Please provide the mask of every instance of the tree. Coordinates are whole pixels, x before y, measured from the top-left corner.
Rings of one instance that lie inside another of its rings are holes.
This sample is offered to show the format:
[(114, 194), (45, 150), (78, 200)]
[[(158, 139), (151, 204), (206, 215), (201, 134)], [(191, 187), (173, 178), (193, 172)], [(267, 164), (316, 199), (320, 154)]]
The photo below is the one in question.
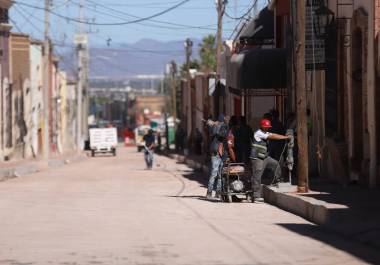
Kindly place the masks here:
[[(200, 65), (199, 61), (196, 59), (192, 59), (194, 60), (190, 60), (189, 67), (190, 69), (194, 69), (199, 70), (201, 68)], [(182, 78), (186, 78), (186, 74), (187, 68), (186, 62), (182, 64), (180, 68), (180, 74)]]
[(216, 39), (214, 35), (210, 34), (202, 39), (202, 43), (199, 46), (199, 53), (201, 61), (201, 71), (208, 73), (211, 72), (215, 72), (216, 70)]

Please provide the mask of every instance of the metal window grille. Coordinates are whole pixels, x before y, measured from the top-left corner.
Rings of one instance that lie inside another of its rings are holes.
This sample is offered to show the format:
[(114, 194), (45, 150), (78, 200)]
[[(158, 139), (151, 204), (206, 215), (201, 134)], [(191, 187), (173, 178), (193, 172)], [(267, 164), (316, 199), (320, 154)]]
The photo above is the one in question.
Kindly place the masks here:
[(0, 23), (9, 23), (9, 13), (8, 9), (2, 8), (0, 8)]

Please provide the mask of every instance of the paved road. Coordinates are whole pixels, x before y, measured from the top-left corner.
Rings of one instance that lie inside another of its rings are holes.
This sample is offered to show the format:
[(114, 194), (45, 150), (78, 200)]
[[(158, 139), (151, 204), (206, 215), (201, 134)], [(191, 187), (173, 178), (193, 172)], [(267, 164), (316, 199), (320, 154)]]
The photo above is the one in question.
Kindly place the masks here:
[(161, 264), (199, 265), (298, 264), (380, 264), (379, 254), (373, 250), (322, 230), (301, 218), (263, 203), (252, 204), (246, 203), (225, 204), (208, 202), (202, 199), (205, 189), (203, 185), (205, 178), (198, 175), (185, 166), (164, 157), (157, 157), (158, 166), (152, 171), (145, 171), (142, 154), (136, 153), (134, 149), (120, 149), (118, 157), (98, 157), (60, 168), (0, 183), (0, 265), (55, 264), (63, 265), (86, 264), (156, 265)]

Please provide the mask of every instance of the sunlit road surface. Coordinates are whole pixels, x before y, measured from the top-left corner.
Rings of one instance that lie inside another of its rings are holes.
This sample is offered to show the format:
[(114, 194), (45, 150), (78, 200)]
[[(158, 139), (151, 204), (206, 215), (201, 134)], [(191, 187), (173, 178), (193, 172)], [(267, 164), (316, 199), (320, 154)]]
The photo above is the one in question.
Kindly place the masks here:
[(191, 265), (300, 264), (380, 264), (380, 252), (323, 230), (301, 218), (264, 203), (238, 203), (228, 204), (208, 202), (202, 199), (205, 192), (202, 177), (194, 173), (186, 166), (164, 157), (156, 157), (155, 167), (153, 171), (146, 171), (142, 155), (133, 148), (129, 149), (120, 148), (117, 157), (97, 157), (56, 169), (0, 183), (0, 265), (55, 264), (65, 265), (82, 264), (164, 265), (177, 264)]

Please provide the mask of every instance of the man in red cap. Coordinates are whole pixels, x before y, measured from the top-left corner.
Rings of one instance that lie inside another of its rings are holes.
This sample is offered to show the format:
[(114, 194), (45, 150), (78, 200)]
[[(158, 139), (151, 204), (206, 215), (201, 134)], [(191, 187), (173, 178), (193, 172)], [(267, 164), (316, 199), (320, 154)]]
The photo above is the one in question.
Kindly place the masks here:
[(268, 140), (284, 140), (291, 139), (291, 136), (280, 135), (274, 133), (270, 133), (269, 130), (272, 126), (270, 120), (263, 118), (260, 123), (260, 128), (254, 134), (252, 143), (251, 156), (253, 174), (252, 175), (252, 186), (253, 196), (252, 201), (262, 201), (261, 192), (261, 178), (266, 168), (267, 168), (273, 171), (276, 179), (280, 179), (281, 175), (281, 169), (278, 161), (274, 159), (268, 155)]

